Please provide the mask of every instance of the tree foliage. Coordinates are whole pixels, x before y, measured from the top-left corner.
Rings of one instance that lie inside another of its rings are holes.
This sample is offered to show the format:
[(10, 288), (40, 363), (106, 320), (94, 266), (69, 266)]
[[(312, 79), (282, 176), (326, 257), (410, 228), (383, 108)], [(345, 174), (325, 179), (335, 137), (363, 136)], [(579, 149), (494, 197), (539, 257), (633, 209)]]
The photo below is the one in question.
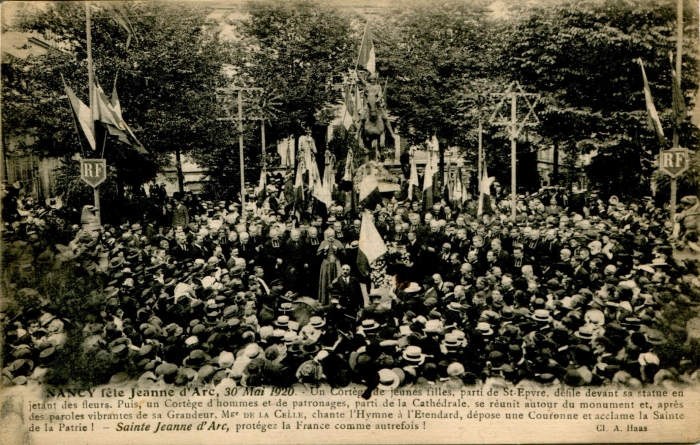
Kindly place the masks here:
[[(227, 131), (215, 121), (216, 112), (215, 89), (221, 82), (223, 75), (221, 69), (225, 60), (224, 44), (205, 29), (207, 9), (179, 4), (168, 4), (165, 10), (163, 1), (124, 4), (136, 34), (126, 49), (127, 34), (98, 2), (92, 4), (92, 49), (96, 77), (107, 94), (111, 95), (115, 80), (125, 120), (150, 153), (142, 157), (125, 145), (99, 140), (97, 153), (90, 153), (88, 144), (82, 143), (87, 155), (100, 157), (104, 145), (105, 155), (110, 163), (117, 163), (124, 179), (138, 185), (154, 177), (156, 165), (168, 163), (168, 154), (177, 148), (183, 151), (204, 147), (227, 140)], [(29, 149), (42, 155), (55, 156), (71, 155), (81, 150), (69, 103), (65, 95), (61, 75), (84, 102), (88, 103), (88, 81), (85, 7), (83, 3), (55, 2), (40, 10), (29, 9), (20, 14), (16, 26), (18, 30), (38, 33), (62, 50), (39, 58), (12, 61), (10, 74), (3, 81), (3, 127), (11, 133), (32, 132), (37, 141)]]
[[(656, 104), (669, 137), (671, 132), (671, 66), (668, 53), (675, 49), (676, 12), (674, 3), (606, 0), (585, 2), (567, 2), (522, 12), (520, 20), (514, 21), (507, 28), (509, 45), (503, 48), (502, 64), (510, 77), (542, 95), (542, 106), (539, 112), (542, 123), (537, 131), (548, 140), (555, 142), (571, 156), (597, 152), (587, 172), (594, 185), (608, 189), (611, 183), (622, 194), (640, 195), (648, 192), (653, 158), (660, 148), (668, 148), (668, 143), (660, 146), (647, 126), (641, 70), (637, 58), (643, 59)], [(684, 19), (686, 27), (682, 85), (689, 105), (698, 87), (697, 44), (697, 13), (688, 7)], [(685, 123), (681, 131), (683, 144), (697, 146), (697, 135)]]
[[(483, 123), (483, 139), (491, 173), (507, 182), (510, 151), (506, 129), (487, 123), (494, 105), (490, 93), (503, 91), (515, 79), (528, 91), (540, 93), (539, 125), (520, 136), (518, 145), (523, 157), (553, 144), (567, 152), (567, 167), (587, 174), (595, 187), (625, 195), (648, 194), (656, 153), (669, 144), (659, 144), (647, 126), (641, 72), (636, 59), (643, 59), (654, 99), (669, 139), (671, 135), (671, 85), (669, 52), (675, 50), (675, 5), (659, 0), (632, 0), (542, 1), (526, 4), (509, 0), (498, 2), (508, 10), (495, 12), (488, 0), (472, 0), (464, 2), (412, 3), (390, 6), (371, 18), (380, 82), (386, 86), (387, 108), (403, 138), (417, 144), (435, 134), (443, 146), (459, 146), (468, 161), (475, 161), (479, 116)], [(236, 122), (216, 120), (227, 113), (216, 99), (217, 86), (262, 87), (263, 92), (246, 98), (245, 117), (266, 117), (267, 150), (273, 150), (276, 141), (289, 135), (321, 134), (342, 94), (336, 86), (341, 75), (354, 68), (365, 22), (362, 14), (313, 0), (285, 0), (277, 2), (252, 1), (243, 5), (235, 18), (216, 19), (209, 15), (213, 7), (153, 2), (126, 4), (139, 37), (127, 52), (125, 32), (95, 2), (93, 35), (96, 73), (108, 93), (118, 71), (118, 87), (126, 120), (151, 152), (151, 167), (143, 172), (134, 152), (108, 147), (108, 157), (120, 152), (119, 167), (137, 182), (147, 179), (174, 149), (189, 153), (210, 173), (218, 197), (235, 197), (238, 192), (238, 131)], [(19, 61), (3, 72), (3, 127), (20, 132), (30, 129), (36, 138), (35, 151), (53, 155), (73, 154), (79, 147), (60, 77), (61, 72), (82, 99), (86, 97), (84, 6), (63, 1), (19, 20), (19, 27), (52, 36), (68, 54), (52, 54), (36, 60)], [(686, 6), (682, 88), (690, 110), (698, 87), (698, 11)], [(260, 121), (246, 120), (244, 127), (246, 177), (254, 183), (261, 161)], [(687, 121), (679, 127), (680, 145), (693, 148), (700, 142), (698, 129)], [(340, 160), (350, 143), (338, 140), (330, 145)], [(698, 183), (697, 172), (689, 172), (681, 188)], [(587, 168), (576, 161), (585, 154), (597, 154)]]

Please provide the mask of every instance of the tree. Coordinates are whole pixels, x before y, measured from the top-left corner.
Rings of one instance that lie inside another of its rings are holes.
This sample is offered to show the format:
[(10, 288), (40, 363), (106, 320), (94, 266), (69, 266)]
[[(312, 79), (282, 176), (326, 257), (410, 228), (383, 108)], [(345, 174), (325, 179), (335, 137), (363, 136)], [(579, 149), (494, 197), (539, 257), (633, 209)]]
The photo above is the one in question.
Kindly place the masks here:
[[(245, 17), (226, 21), (226, 25), (233, 27), (235, 33), (228, 59), (231, 77), (229, 81), (232, 85), (262, 88), (261, 92), (245, 93), (244, 119), (266, 117), (266, 138), (273, 151), (277, 140), (291, 136), (295, 137), (316, 132), (317, 128), (328, 124), (333, 103), (337, 98), (337, 92), (332, 89), (332, 78), (351, 66), (355, 51), (350, 16), (317, 1), (289, 0), (278, 2), (250, 2), (244, 6)], [(234, 198), (238, 193), (239, 174), (238, 163), (238, 151), (237, 146), (225, 143), (214, 147), (194, 150), (193, 155), (197, 162), (210, 171), (208, 176), (217, 183), (235, 184), (231, 190), (209, 187), (216, 196)], [(257, 180), (257, 169), (261, 163), (260, 120), (246, 120), (244, 137), (246, 174), (252, 184)], [(317, 140), (319, 165), (323, 166), (323, 140)], [(228, 121), (226, 125), (236, 128), (237, 123)], [(235, 143), (238, 133), (234, 130)]]
[[(598, 2), (572, 2), (520, 11), (519, 17), (507, 29), (509, 37), (500, 57), (504, 71), (543, 96), (539, 113), (542, 124), (537, 131), (553, 144), (577, 159), (580, 154), (598, 153), (586, 171), (594, 185), (608, 190), (612, 183), (619, 194), (637, 196), (648, 193), (653, 157), (661, 148), (647, 127), (640, 68), (635, 60), (641, 57), (644, 61), (656, 104), (666, 124), (670, 119), (671, 97), (670, 65), (667, 53), (675, 48), (675, 10), (672, 4), (645, 1), (625, 2), (606, 0)], [(697, 12), (687, 7), (683, 80), (684, 93), (690, 94), (697, 90), (698, 69), (694, 60), (697, 55)], [(686, 128), (683, 142), (691, 146), (697, 146), (698, 139)]]
[(234, 24), (243, 36), (232, 53), (232, 64), (239, 68), (234, 81), (259, 87), (275, 97), (278, 112), (273, 122), (273, 133), (282, 136), (307, 134), (315, 125), (328, 123), (319, 120), (319, 113), (335, 101), (337, 93), (331, 88), (332, 78), (350, 67), (356, 52), (349, 16), (316, 1), (289, 1), (277, 2), (251, 2), (247, 7), (248, 16)]
[[(433, 4), (411, 8), (380, 24), (378, 28), (377, 65), (381, 73), (389, 79), (387, 97), (390, 113), (397, 116), (398, 126), (416, 142), (425, 140), (435, 134), (446, 145), (465, 145), (475, 141), (476, 114), (468, 115), (465, 110), (471, 101), (472, 108), (477, 95), (485, 93), (489, 88), (489, 79), (496, 78), (491, 68), (490, 58), (492, 27), (484, 1), (475, 0), (471, 2)], [(472, 98), (465, 103), (465, 97)]]
[(119, 186), (128, 185), (137, 188), (144, 182), (154, 178), (157, 166), (169, 163), (170, 154), (177, 150), (185, 152), (198, 148), (202, 149), (227, 140), (229, 133), (226, 127), (216, 121), (217, 112), (215, 89), (223, 79), (222, 67), (226, 54), (223, 43), (205, 27), (208, 9), (199, 7), (170, 3), (164, 13), (162, 2), (130, 3), (124, 5), (136, 34), (126, 49), (127, 33), (112, 18), (108, 11), (97, 2), (91, 4), (93, 20), (92, 33), (95, 74), (103, 89), (110, 96), (115, 79), (125, 120), (150, 153), (142, 157), (125, 145), (100, 138), (96, 153), (92, 153), (87, 144), (80, 145), (60, 75), (84, 102), (88, 103), (85, 20), (84, 3), (54, 2), (41, 9), (25, 9), (19, 16), (16, 26), (17, 30), (38, 32), (63, 52), (14, 63), (10, 76), (3, 71), (3, 128), (12, 132), (32, 131), (37, 142), (25, 149), (44, 156), (69, 156), (83, 149), (86, 156), (100, 156), (103, 148), (109, 164), (117, 166)]

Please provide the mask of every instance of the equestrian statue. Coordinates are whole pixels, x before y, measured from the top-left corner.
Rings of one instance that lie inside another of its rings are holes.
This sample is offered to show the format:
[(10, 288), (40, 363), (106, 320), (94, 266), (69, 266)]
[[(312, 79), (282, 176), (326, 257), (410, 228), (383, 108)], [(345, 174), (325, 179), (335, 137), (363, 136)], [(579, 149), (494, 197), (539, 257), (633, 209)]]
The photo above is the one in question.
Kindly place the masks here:
[(394, 138), (394, 133), (385, 108), (384, 99), (384, 93), (382, 88), (378, 81), (378, 77), (376, 73), (371, 73), (367, 76), (368, 72), (364, 71), (358, 74), (357, 79), (358, 83), (363, 87), (363, 92), (364, 104), (362, 114), (360, 115), (357, 135), (360, 145), (371, 153), (373, 148), (375, 153), (379, 153), (379, 147), (385, 146), (385, 130), (388, 130), (389, 134)]

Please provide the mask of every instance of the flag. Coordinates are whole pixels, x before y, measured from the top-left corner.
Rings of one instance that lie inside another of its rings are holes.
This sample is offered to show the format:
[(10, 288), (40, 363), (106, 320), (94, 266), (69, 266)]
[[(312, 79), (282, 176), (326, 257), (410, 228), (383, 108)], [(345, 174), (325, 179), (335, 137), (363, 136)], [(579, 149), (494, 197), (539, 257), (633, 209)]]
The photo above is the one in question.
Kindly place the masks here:
[(138, 38), (130, 21), (127, 13), (122, 4), (115, 2), (103, 2), (101, 4), (115, 21), (126, 30), (130, 37), (132, 37), (138, 41)]
[(487, 171), (486, 165), (484, 165), (484, 170), (482, 179), (479, 186), (480, 192), (477, 214), (479, 216), (483, 214), (483, 213), (492, 214), (493, 210), (491, 205), (490, 194), (490, 188), (494, 181), (495, 181), (495, 177), (489, 177)]
[(327, 209), (330, 209), (332, 202), (332, 194), (335, 183), (335, 156), (327, 149), (325, 156), (325, 166), (323, 179), (319, 185), (319, 190), (317, 193), (317, 199), (325, 204)]
[(358, 200), (360, 205), (369, 210), (374, 210), (377, 204), (381, 202), (381, 195), (379, 191), (379, 183), (374, 173), (368, 164), (365, 168), (365, 173), (360, 183)]
[(354, 122), (355, 116), (354, 102), (354, 98), (351, 91), (349, 86), (346, 86), (345, 99), (343, 114), (343, 120), (342, 124), (347, 131), (351, 127)]
[(675, 71), (672, 66), (671, 70), (672, 82), (672, 105), (674, 117), (674, 124), (677, 128), (687, 117), (687, 112), (684, 98), (679, 80), (676, 76)]
[(143, 154), (147, 154), (148, 152), (135, 135), (131, 129), (128, 125), (124, 120), (122, 116), (122, 112), (120, 103), (116, 88), (116, 80), (113, 87), (112, 96), (110, 103), (111, 104), (119, 124), (119, 128), (126, 130), (131, 138), (129, 142), (137, 151)]
[(410, 174), (408, 184), (408, 200), (412, 202), (413, 196), (413, 190), (414, 186), (419, 188), (419, 181), (416, 163), (415, 156), (415, 150), (411, 150), (411, 154)]
[(254, 194), (258, 195), (262, 192), (266, 191), (266, 178), (267, 174), (266, 169), (264, 166), (261, 170), (258, 187), (254, 190)]
[(452, 198), (451, 198), (453, 190), (452, 189), (452, 180), (451, 176), (452, 172), (452, 162), (451, 157), (447, 162), (447, 167), (444, 172), (443, 185), (443, 195), (446, 202), (449, 203), (451, 202)]
[(423, 190), (432, 189), (433, 183), (433, 176), (435, 172), (432, 167), (433, 164), (432, 159), (432, 151), (428, 149), (427, 154), (427, 158), (425, 166), (424, 175), (423, 186)]
[(360, 49), (358, 60), (358, 65), (361, 66), (373, 74), (376, 69), (375, 51), (373, 43), (372, 34), (369, 22), (367, 22), (363, 38)]
[(123, 142), (128, 143), (128, 139), (126, 138), (126, 134), (123, 130), (121, 123), (122, 121), (117, 114), (112, 105), (109, 99), (99, 84), (95, 81), (94, 96), (95, 94), (93, 104), (96, 105), (96, 120), (108, 125), (113, 126), (116, 131), (113, 135), (122, 134), (124, 139)]
[(112, 96), (110, 102), (116, 114), (122, 122), (123, 120), (121, 107), (116, 87), (116, 79), (113, 87)]
[(302, 157), (297, 164), (297, 168), (295, 180), (294, 185), (294, 207), (298, 210), (303, 208), (303, 202), (305, 198), (304, 193), (304, 186), (303, 175), (305, 171), (305, 162)]
[(76, 95), (71, 88), (66, 85), (64, 79), (64, 86), (70, 102), (71, 104), (72, 110), (78, 121), (88, 142), (93, 150), (96, 150), (96, 141), (92, 119), (92, 114), (90, 108), (81, 101)]
[(344, 173), (342, 181), (352, 182), (353, 178), (353, 162), (354, 162), (352, 149), (349, 149), (346, 158)]
[(452, 194), (451, 198), (454, 206), (457, 206), (461, 208), (463, 204), (466, 199), (466, 189), (463, 181), (461, 168), (457, 168), (456, 177), (453, 185)]
[(387, 248), (382, 238), (371, 219), (371, 214), (367, 211), (365, 211), (362, 218), (357, 259), (357, 266), (359, 274), (364, 278), (369, 277), (370, 273), (370, 265), (376, 260), (387, 252)]
[(643, 89), (645, 97), (645, 101), (648, 114), (647, 120), (650, 127), (655, 133), (659, 141), (663, 142), (665, 138), (659, 117), (655, 107), (646, 75), (642, 59), (638, 59), (642, 72), (644, 85)]
[(96, 81), (93, 90), (93, 101), (97, 112), (95, 118), (103, 124), (109, 135), (115, 137), (121, 142), (133, 147), (141, 154), (149, 153), (136, 137), (121, 115), (121, 108), (115, 85), (113, 89), (112, 98), (110, 99), (99, 84)]
[(425, 168), (423, 186), (424, 195), (423, 204), (425, 209), (427, 210), (431, 209), (433, 205), (434, 190), (434, 177), (438, 172), (438, 158), (437, 151), (439, 148), (437, 139), (434, 135), (431, 140), (427, 141), (427, 152), (428, 156)]

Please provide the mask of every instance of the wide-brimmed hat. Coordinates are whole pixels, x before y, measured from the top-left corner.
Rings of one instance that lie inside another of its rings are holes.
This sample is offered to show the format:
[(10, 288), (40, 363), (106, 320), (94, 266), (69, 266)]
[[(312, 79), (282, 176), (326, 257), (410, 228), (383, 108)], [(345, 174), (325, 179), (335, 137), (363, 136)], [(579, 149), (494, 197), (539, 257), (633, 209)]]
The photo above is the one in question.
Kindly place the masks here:
[(468, 342), (467, 339), (465, 332), (461, 330), (457, 329), (454, 329), (450, 334), (456, 337), (459, 342), (460, 342), (462, 346), (466, 346)]
[(295, 332), (291, 331), (286, 331), (284, 335), (284, 343), (288, 345), (289, 345), (293, 344), (298, 342), (298, 336)]
[(326, 325), (326, 323), (325, 319), (319, 316), (312, 316), (309, 320), (308, 324), (317, 329), (322, 327)]
[(400, 377), (393, 371), (387, 368), (382, 368), (378, 373), (379, 379), (378, 388), (382, 390), (392, 390), (396, 388), (400, 385)]
[(665, 344), (667, 341), (662, 332), (659, 331), (654, 329), (652, 329), (647, 332), (645, 336), (647, 341), (652, 344), (656, 345)]
[(123, 257), (119, 256), (112, 258), (109, 263), (109, 268), (111, 269), (115, 269), (121, 266), (124, 262), (124, 261)]
[(183, 360), (183, 366), (188, 367), (199, 367), (204, 365), (208, 363), (212, 359), (201, 349), (196, 349), (191, 351), (189, 355)]
[(461, 346), (462, 346), (462, 344), (458, 336), (452, 333), (447, 333), (449, 334), (446, 334), (442, 342), (441, 343), (444, 347), (448, 349), (457, 348)]
[(552, 321), (552, 318), (550, 314), (549, 310), (543, 309), (536, 309), (532, 315), (531, 318), (536, 321), (540, 322), (545, 323)]
[(258, 344), (253, 343), (248, 345), (247, 345), (244, 351), (244, 355), (249, 358), (252, 359), (257, 358), (263, 350), (257, 345)]
[(494, 332), (491, 326), (488, 322), (479, 322), (477, 325), (477, 330), (484, 336), (488, 336), (493, 335)]
[(577, 337), (583, 340), (592, 340), (594, 336), (594, 330), (589, 326), (584, 325), (584, 326), (579, 327), (579, 329), (573, 334)]
[(285, 315), (280, 315), (282, 316), (278, 316), (276, 320), (274, 321), (274, 325), (283, 328), (287, 328), (289, 327), (290, 317)]
[(422, 364), (425, 360), (426, 355), (422, 353), (422, 349), (418, 346), (409, 346), (403, 351), (402, 355), (405, 360), (411, 362), (415, 364)]
[(291, 302), (285, 302), (281, 303), (278, 309), (282, 312), (290, 312), (294, 310), (293, 305)]
[(371, 319), (365, 319), (367, 320), (362, 320), (361, 325), (363, 332), (365, 332), (378, 329), (381, 326), (375, 320)]
[(437, 319), (432, 319), (427, 321), (423, 330), (426, 333), (441, 333), (444, 329), (443, 322)]
[(504, 306), (501, 310), (500, 315), (503, 320), (513, 320), (515, 317), (515, 311), (512, 307), (508, 306)]

